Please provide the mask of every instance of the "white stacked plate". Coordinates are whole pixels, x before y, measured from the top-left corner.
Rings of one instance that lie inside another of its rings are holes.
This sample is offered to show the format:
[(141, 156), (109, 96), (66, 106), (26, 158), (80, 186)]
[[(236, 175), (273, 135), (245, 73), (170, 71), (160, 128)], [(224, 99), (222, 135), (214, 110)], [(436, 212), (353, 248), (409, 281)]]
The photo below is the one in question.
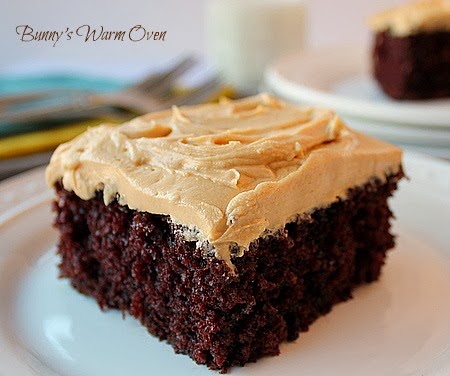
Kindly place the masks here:
[(450, 99), (442, 99), (411, 101), (396, 101), (384, 95), (370, 75), (370, 52), (362, 48), (346, 47), (320, 50), (312, 50), (284, 57), (275, 62), (266, 69), (264, 83), (266, 89), (281, 97), (294, 102), (318, 105), (333, 108), (353, 128), (401, 145), (407, 148), (450, 159)]

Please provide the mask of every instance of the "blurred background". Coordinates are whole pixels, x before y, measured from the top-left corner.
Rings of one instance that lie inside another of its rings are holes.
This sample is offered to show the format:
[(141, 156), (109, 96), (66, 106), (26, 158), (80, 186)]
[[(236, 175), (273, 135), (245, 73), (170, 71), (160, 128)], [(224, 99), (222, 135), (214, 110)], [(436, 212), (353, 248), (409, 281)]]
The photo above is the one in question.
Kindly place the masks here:
[[(100, 71), (98, 64), (108, 67), (122, 64), (132, 70), (134, 65), (150, 64), (164, 61), (185, 54), (193, 53), (203, 57), (207, 56), (207, 37), (205, 28), (208, 4), (214, 0), (159, 0), (131, 0), (114, 2), (105, 0), (80, 0), (76, 1), (42, 0), (38, 2), (27, 0), (3, 1), (0, 28), (1, 57), (0, 68), (3, 73), (51, 67), (66, 68), (83, 68), (89, 71)], [(320, 47), (345, 44), (362, 44), (369, 40), (370, 34), (366, 22), (367, 17), (378, 10), (404, 3), (404, 0), (341, 0), (337, 2), (326, 0), (305, 0), (308, 16), (307, 23), (306, 44), (310, 47)], [(87, 44), (79, 40), (73, 40), (69, 43), (61, 43), (54, 47), (45, 44), (21, 43), (15, 32), (16, 25), (30, 24), (37, 30), (59, 30), (65, 27), (87, 24), (98, 26), (102, 25), (113, 30), (126, 28), (136, 24), (148, 25), (151, 29), (168, 31), (165, 42), (145, 45), (138, 43), (112, 43), (105, 41), (94, 44)], [(273, 0), (272, 3), (294, 3), (297, 1)]]
[[(422, 110), (425, 115), (437, 120), (430, 130), (426, 127), (430, 121), (402, 118), (403, 114), (411, 108), (422, 113), (421, 105), (392, 103), (381, 95), (367, 78), (360, 78), (367, 70), (372, 33), (367, 26), (367, 17), (380, 10), (404, 3), (404, 0), (343, 0), (336, 2), (325, 0), (194, 0), (188, 1), (176, 0), (154, 1), (150, 0), (106, 1), (15, 0), (3, 1), (0, 24), (0, 179), (47, 162), (51, 152), (58, 143), (70, 139), (90, 125), (105, 121), (119, 122), (145, 111), (124, 105), (119, 110), (95, 111), (64, 116), (62, 112), (50, 118), (43, 117), (43, 110), (60, 106), (85, 106), (87, 95), (113, 93), (149, 76), (161, 79), (161, 74), (173, 71), (183, 58), (192, 57), (195, 61), (181, 67), (176, 78), (158, 85), (159, 101), (166, 106), (217, 99), (221, 95), (238, 97), (266, 89), (290, 100), (307, 103), (311, 102), (333, 107), (354, 127), (410, 148), (443, 158), (450, 158), (450, 132), (447, 122), (448, 101), (434, 102)], [(64, 36), (56, 43), (48, 41), (22, 42), (19, 25), (29, 25), (36, 31), (61, 31), (76, 30), (79, 26), (88, 25), (93, 29), (126, 30), (140, 24), (148, 31), (165, 32), (164, 40), (133, 41), (101, 40), (86, 42), (80, 36), (65, 41)], [(343, 97), (354, 101), (362, 98), (366, 101), (350, 103), (349, 107), (385, 112), (392, 116), (371, 118), (359, 113), (350, 113), (335, 100)], [(31, 95), (32, 104), (14, 101), (23, 94)], [(334, 96), (332, 101), (321, 101), (325, 92)], [(32, 97), (43, 92), (54, 94), (49, 97)], [(315, 61), (325, 62), (314, 71)], [(197, 88), (201, 89), (193, 95), (185, 96)], [(346, 77), (359, 77), (357, 82)], [(300, 91), (305, 88), (314, 92)]]

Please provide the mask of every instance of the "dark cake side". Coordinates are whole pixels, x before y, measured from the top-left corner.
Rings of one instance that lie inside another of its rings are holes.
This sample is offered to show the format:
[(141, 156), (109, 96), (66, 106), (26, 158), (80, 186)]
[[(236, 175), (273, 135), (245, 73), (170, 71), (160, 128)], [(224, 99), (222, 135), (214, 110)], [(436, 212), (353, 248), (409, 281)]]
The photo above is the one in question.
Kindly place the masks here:
[(278, 355), (280, 342), (296, 340), (300, 331), (306, 331), (312, 322), (330, 310), (333, 304), (350, 298), (352, 289), (359, 284), (376, 280), (379, 276), (387, 250), (394, 246), (394, 237), (389, 233), (391, 213), (386, 200), (396, 188), (397, 182), (402, 176), (401, 172), (383, 181), (373, 180), (364, 186), (349, 190), (348, 199), (339, 201), (323, 209), (316, 210), (309, 216), (289, 224), (277, 234), (255, 240), (243, 257), (233, 259), (238, 275), (232, 275), (225, 263), (196, 249), (195, 243), (182, 240), (178, 227), (166, 216), (139, 212), (120, 205), (115, 201), (105, 206), (100, 191), (93, 199), (85, 201), (57, 185), (57, 200), (53, 203), (57, 215), (54, 225), (61, 231), (58, 252), (61, 256), (60, 273), (81, 293), (94, 297), (102, 308), (117, 308), (138, 318), (148, 329), (150, 333), (170, 343), (177, 353), (187, 354), (194, 360), (211, 368), (224, 370), (233, 365), (241, 365), (267, 355)]
[(402, 37), (394, 36), (387, 30), (376, 34), (372, 56), (373, 60), (373, 74), (385, 93), (396, 99), (421, 99), (445, 97), (450, 97), (450, 32), (420, 33)]

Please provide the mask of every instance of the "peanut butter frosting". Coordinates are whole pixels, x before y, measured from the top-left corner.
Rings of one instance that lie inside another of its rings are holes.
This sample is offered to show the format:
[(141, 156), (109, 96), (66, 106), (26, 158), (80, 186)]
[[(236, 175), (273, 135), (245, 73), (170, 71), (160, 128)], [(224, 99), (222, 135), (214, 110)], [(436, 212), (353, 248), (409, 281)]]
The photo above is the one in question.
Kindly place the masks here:
[(393, 35), (401, 37), (422, 32), (450, 31), (450, 0), (424, 0), (416, 2), (410, 3), (376, 14), (369, 19), (369, 24), (371, 28), (378, 32), (389, 30)]
[(279, 230), (296, 217), (345, 197), (348, 189), (366, 183), (372, 178), (386, 179), (386, 174), (396, 174), (401, 167), (401, 150), (397, 147), (350, 130), (335, 113), (327, 109), (289, 104), (264, 94), (235, 101), (224, 100), (219, 103), (177, 108), (145, 115), (119, 126), (104, 125), (88, 129), (85, 133), (57, 148), (46, 171), (47, 182), (51, 187), (60, 180), (66, 190), (74, 191), (81, 199), (88, 200), (98, 191), (103, 191), (105, 204), (117, 197), (120, 204), (127, 205), (132, 209), (170, 216), (172, 221), (194, 231), (199, 244), (207, 244), (219, 259), (223, 259), (233, 269), (232, 257), (241, 257), (252, 241), (265, 234)]

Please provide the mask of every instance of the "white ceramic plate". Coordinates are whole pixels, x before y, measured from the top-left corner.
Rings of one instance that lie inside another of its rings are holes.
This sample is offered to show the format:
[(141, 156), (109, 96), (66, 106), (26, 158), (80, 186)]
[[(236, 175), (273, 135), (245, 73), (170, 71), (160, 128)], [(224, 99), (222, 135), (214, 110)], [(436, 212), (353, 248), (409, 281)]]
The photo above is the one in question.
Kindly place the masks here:
[(323, 50), (312, 50), (289, 56), (285, 56), (266, 69), (265, 76), (265, 86), (276, 94), (291, 100), (303, 103), (316, 104), (331, 107), (341, 114), (364, 119), (369, 119), (376, 122), (394, 123), (400, 126), (406, 126), (410, 129), (414, 126), (432, 127), (450, 130), (450, 99), (442, 99), (419, 101), (395, 101), (384, 95), (371, 78), (369, 60), (370, 54), (366, 49), (351, 47), (342, 47)]
[(344, 121), (353, 129), (360, 131), (391, 142), (402, 144), (411, 144), (431, 147), (446, 148), (449, 155), (450, 155), (450, 130), (442, 129), (428, 129), (424, 127), (413, 127), (409, 130), (406, 126), (401, 126), (359, 118), (355, 118), (350, 116), (343, 116)]
[[(398, 246), (390, 254), (381, 281), (357, 289), (353, 300), (337, 305), (331, 313), (321, 318), (294, 343), (283, 344), (279, 357), (266, 358), (242, 368), (232, 368), (232, 375), (327, 375), (442, 376), (450, 374), (450, 230), (450, 164), (429, 158), (407, 155), (405, 159), (405, 169), (411, 180), (402, 182), (400, 189), (392, 203), (398, 220), (394, 229), (398, 236)], [(76, 293), (65, 280), (58, 280), (54, 248), (57, 237), (51, 226), (50, 200), (52, 193), (45, 187), (41, 169), (0, 184), (0, 374), (17, 376), (34, 375), (96, 376), (107, 375), (218, 375), (202, 366), (197, 366), (187, 356), (175, 355), (171, 347), (150, 336), (135, 320), (128, 317), (124, 321), (118, 311), (101, 312), (94, 300)]]

